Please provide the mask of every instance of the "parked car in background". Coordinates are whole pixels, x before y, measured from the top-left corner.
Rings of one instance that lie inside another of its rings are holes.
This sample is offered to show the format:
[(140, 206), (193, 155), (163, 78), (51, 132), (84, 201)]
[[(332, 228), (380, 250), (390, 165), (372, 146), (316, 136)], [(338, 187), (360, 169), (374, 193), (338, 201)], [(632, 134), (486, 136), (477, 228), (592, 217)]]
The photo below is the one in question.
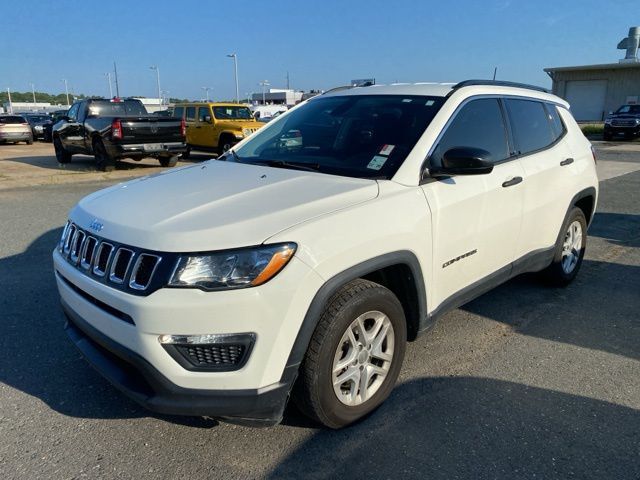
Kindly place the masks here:
[[(456, 84), (411, 84), (342, 89), (316, 96), (270, 123), (217, 160), (113, 187), (88, 195), (73, 208), (53, 256), (56, 282), (67, 318), (67, 334), (93, 366), (133, 400), (163, 414), (202, 415), (257, 425), (271, 425), (281, 420), (289, 397), (309, 417), (330, 428), (339, 428), (357, 421), (381, 405), (391, 392), (401, 370), (406, 344), (429, 330), (438, 318), (522, 272), (542, 272), (551, 285), (566, 286), (578, 275), (585, 251), (588, 227), (596, 209), (598, 185), (594, 152), (562, 99), (535, 87), (492, 81), (469, 81)], [(562, 295), (579, 295), (580, 285)]]
[(255, 120), (251, 111), (246, 105), (230, 103), (196, 102), (176, 104), (173, 111), (174, 117), (184, 119), (186, 123), (187, 150), (183, 155), (184, 159), (188, 157), (191, 149), (216, 152), (222, 154), (238, 142), (249, 136), (264, 125)]
[(48, 124), (43, 125), (43, 140), (46, 142), (52, 142), (52, 131), (53, 125), (62, 119), (67, 114), (68, 110), (57, 110), (51, 113), (51, 122), (47, 123)]
[(254, 118), (260, 122), (267, 123), (274, 118), (288, 110), (288, 107), (285, 105), (258, 105), (250, 107), (254, 115)]
[(610, 140), (618, 136), (622, 136), (629, 139), (640, 136), (640, 105), (623, 105), (615, 112), (611, 114), (605, 119), (604, 126), (604, 140)]
[(0, 143), (15, 143), (23, 141), (30, 145), (33, 143), (33, 133), (30, 125), (24, 116), (18, 115), (0, 115)]
[(52, 125), (52, 118), (47, 114), (25, 114), (24, 116), (31, 127), (32, 133), (34, 139), (44, 139), (44, 127)]
[(137, 99), (115, 99), (87, 99), (74, 103), (64, 117), (54, 125), (52, 134), (56, 157), (61, 164), (70, 162), (73, 154), (80, 153), (94, 155), (97, 167), (104, 171), (114, 170), (117, 160), (124, 158), (130, 158), (138, 161), (145, 157), (157, 158), (163, 167), (171, 167), (176, 165), (179, 155), (185, 151), (185, 124), (183, 120), (172, 117), (161, 117), (148, 114), (143, 104)]

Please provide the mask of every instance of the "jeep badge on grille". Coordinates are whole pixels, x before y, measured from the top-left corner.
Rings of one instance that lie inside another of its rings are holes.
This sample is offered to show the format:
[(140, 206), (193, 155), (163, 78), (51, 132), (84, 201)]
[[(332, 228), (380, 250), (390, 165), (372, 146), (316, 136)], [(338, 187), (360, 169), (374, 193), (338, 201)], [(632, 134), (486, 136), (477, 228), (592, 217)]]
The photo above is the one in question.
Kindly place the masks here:
[(103, 223), (99, 222), (98, 218), (94, 218), (88, 227), (90, 229), (96, 232), (97, 233), (101, 231), (104, 227)]

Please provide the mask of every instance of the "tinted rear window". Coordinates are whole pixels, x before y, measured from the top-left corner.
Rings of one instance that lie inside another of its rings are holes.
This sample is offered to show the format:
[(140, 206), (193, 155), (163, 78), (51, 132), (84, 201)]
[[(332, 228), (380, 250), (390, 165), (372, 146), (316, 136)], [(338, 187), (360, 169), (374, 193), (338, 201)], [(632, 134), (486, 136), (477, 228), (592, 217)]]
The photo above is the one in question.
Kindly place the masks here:
[(525, 154), (545, 148), (555, 141), (548, 116), (543, 103), (531, 100), (526, 100), (506, 99), (505, 101), (511, 121), (516, 148), (519, 154)]
[(195, 121), (195, 107), (187, 107), (186, 110), (186, 120), (189, 121)]
[(112, 117), (110, 116), (118, 116), (122, 117), (129, 116), (147, 116), (148, 113), (141, 102), (134, 100), (127, 100), (119, 102), (103, 101), (95, 102), (91, 102), (89, 106), (89, 114), (91, 115)]
[(184, 113), (184, 107), (177, 107), (174, 109), (173, 116), (173, 117), (180, 118), (182, 118)]
[(0, 123), (5, 124), (14, 124), (27, 123), (26, 119), (24, 117), (18, 116), (0, 116)]
[(566, 128), (559, 114), (558, 109), (555, 105), (547, 104), (546, 106), (549, 114), (549, 118), (551, 125), (554, 141), (561, 137), (565, 133)]

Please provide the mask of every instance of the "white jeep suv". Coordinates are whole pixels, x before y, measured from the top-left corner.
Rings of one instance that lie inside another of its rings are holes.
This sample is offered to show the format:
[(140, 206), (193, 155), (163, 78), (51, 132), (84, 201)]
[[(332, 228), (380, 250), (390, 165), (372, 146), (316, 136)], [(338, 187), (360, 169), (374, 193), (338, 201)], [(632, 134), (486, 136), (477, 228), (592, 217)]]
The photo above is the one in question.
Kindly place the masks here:
[(348, 425), (372, 411), (390, 395), (402, 365), (406, 342), (415, 339), (444, 314), (522, 272), (542, 271), (551, 282), (564, 286), (576, 276), (584, 254), (587, 229), (596, 207), (598, 182), (593, 151), (570, 114), (567, 102), (538, 88), (504, 82), (468, 81), (457, 84), (410, 84), (336, 89), (314, 98), (285, 113), (225, 154), (222, 158), (116, 185), (87, 196), (72, 210), (58, 247), (54, 251), (55, 275), (67, 321), (66, 331), (91, 364), (120, 390), (149, 409), (166, 414), (203, 415), (251, 425), (270, 425), (280, 421), (289, 397), (310, 417), (332, 429)]

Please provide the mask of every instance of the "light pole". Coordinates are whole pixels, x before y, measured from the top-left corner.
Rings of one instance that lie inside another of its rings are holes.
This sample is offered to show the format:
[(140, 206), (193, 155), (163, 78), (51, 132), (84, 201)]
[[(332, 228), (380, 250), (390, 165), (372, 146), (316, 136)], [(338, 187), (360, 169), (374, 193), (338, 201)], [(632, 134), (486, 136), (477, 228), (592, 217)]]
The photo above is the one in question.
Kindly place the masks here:
[(13, 110), (11, 96), (10, 87), (7, 87), (8, 98), (9, 104), (9, 108), (10, 112), (8, 112), (13, 114)]
[(158, 66), (154, 65), (153, 65), (149, 67), (149, 68), (156, 71), (157, 77), (157, 82), (158, 98), (161, 103), (160, 108), (162, 108), (161, 88), (160, 85), (160, 74)]
[(270, 86), (270, 84), (268, 80), (265, 80), (258, 83), (260, 84), (258, 85), (262, 86), (262, 90), (263, 104), (264, 106), (266, 104), (265, 97), (265, 87)]
[(209, 102), (210, 98), (209, 95), (209, 91), (212, 90), (212, 87), (201, 87), (206, 93), (206, 102)]
[(108, 81), (109, 89), (109, 97), (110, 99), (113, 98), (113, 93), (111, 79), (111, 73), (109, 72), (107, 72), (104, 74)]
[(69, 106), (69, 99), (68, 84), (66, 79), (62, 79), (63, 83), (64, 81), (66, 97), (67, 106)]
[(33, 100), (34, 106), (35, 108), (36, 99), (34, 85), (34, 83), (30, 83), (32, 90)]
[(232, 58), (233, 58), (234, 62), (235, 83), (236, 85), (236, 95), (235, 99), (237, 104), (239, 101), (239, 84), (238, 77), (237, 58), (237, 54), (235, 53), (231, 53), (233, 54), (228, 54), (227, 57)]

